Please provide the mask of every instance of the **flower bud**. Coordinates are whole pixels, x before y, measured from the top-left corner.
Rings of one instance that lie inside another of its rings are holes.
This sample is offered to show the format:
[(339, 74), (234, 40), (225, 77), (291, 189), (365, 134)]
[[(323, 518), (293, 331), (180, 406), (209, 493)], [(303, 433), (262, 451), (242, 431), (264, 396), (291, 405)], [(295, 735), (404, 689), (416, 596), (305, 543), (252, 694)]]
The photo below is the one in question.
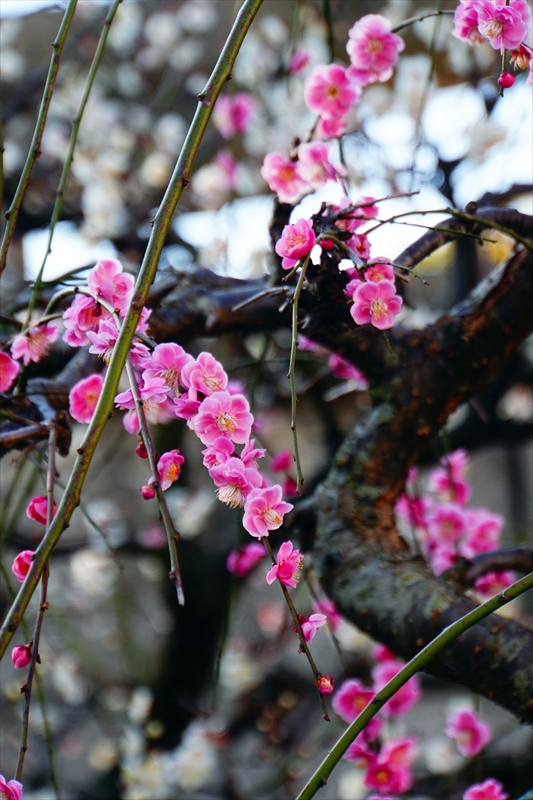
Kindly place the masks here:
[[(48, 502), (46, 496), (37, 496), (32, 499), (27, 507), (26, 512), (27, 517), (43, 525), (47, 525), (47, 514)], [(53, 505), (53, 515), (55, 515), (57, 508), (56, 502)]]
[(513, 86), (515, 82), (515, 77), (510, 73), (502, 72), (498, 80), (498, 85), (503, 88), (509, 88)]
[(145, 500), (153, 499), (154, 498), (156, 493), (154, 488), (150, 485), (146, 485), (141, 487), (140, 492), (142, 496)]
[(141, 440), (140, 440), (136, 448), (136, 453), (140, 458), (144, 459), (148, 458), (148, 452), (143, 441)]
[(31, 645), (22, 645), (13, 647), (11, 656), (14, 665), (16, 669), (21, 669), (25, 667), (30, 663), (31, 659), (31, 652), (32, 650)]
[(318, 689), (321, 694), (329, 695), (333, 693), (334, 689), (334, 678), (330, 675), (320, 675), (316, 683)]
[(12, 565), (12, 571), (19, 582), (23, 582), (28, 572), (32, 562), (34, 551), (32, 550), (25, 550), (17, 555)]

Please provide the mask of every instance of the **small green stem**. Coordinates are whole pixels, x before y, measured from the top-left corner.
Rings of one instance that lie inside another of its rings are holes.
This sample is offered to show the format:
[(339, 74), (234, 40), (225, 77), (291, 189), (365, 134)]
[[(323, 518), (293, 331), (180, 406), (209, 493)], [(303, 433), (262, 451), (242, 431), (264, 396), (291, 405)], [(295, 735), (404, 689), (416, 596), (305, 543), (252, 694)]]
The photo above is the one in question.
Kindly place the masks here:
[(296, 412), (298, 400), (296, 392), (295, 377), (295, 369), (298, 341), (298, 302), (305, 277), (310, 255), (308, 254), (303, 263), (292, 302), (292, 337), (288, 378), (290, 379), (291, 397), (291, 429), (293, 438), (294, 458), (296, 464), (297, 480), (297, 487), (296, 492), (299, 496), (304, 480), (302, 473), (298, 445), (296, 425)]
[(425, 647), (406, 665), (397, 674), (384, 688), (380, 690), (356, 719), (346, 730), (331, 750), (298, 796), (296, 800), (310, 800), (320, 788), (326, 785), (329, 776), (350, 745), (388, 700), (412, 677), (421, 670), (442, 650), (475, 624), (520, 595), (533, 586), (533, 572), (523, 578), (447, 627), (431, 642)]

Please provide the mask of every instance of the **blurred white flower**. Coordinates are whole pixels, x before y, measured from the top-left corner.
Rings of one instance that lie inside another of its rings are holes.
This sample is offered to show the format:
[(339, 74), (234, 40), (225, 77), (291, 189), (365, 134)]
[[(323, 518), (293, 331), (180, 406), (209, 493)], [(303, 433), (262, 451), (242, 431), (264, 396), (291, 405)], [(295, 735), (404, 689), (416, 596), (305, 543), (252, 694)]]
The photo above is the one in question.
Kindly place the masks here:
[(236, 698), (250, 691), (262, 681), (263, 673), (258, 663), (252, 658), (242, 642), (233, 641), (229, 643), (222, 657), (220, 671), (220, 684), (226, 694), (232, 698)]
[(115, 51), (123, 57), (131, 53), (135, 47), (136, 41), (140, 34), (144, 23), (144, 15), (140, 4), (134, 3), (122, 3), (118, 8), (109, 32), (108, 38), (108, 42)]
[(166, 781), (177, 786), (184, 791), (194, 792), (210, 784), (219, 772), (218, 759), (216, 747), (208, 737), (209, 731), (202, 722), (195, 721), (186, 730), (181, 743), (175, 750), (165, 756), (163, 766), (163, 773)]
[(216, 8), (216, 4), (210, 0), (202, 0), (201, 3), (190, 0), (181, 6), (176, 15), (176, 20), (179, 27), (188, 34), (202, 34), (214, 29), (218, 21), (218, 12)]
[(93, 549), (83, 548), (70, 555), (71, 582), (73, 586), (81, 590), (88, 595), (94, 597), (107, 594), (112, 590), (116, 583), (119, 573), (117, 564), (107, 552), (99, 552)]

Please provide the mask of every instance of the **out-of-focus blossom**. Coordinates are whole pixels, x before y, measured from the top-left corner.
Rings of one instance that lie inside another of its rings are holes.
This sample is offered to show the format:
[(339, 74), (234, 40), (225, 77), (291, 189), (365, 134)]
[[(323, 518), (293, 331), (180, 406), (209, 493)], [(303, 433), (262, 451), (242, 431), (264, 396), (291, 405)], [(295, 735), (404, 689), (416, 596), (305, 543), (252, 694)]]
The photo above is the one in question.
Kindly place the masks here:
[(526, 46), (523, 42), (518, 49), (510, 51), (510, 60), (516, 68), (523, 69), (531, 68), (531, 63), (533, 56), (533, 49), (527, 45)]
[(47, 353), (50, 347), (58, 339), (58, 328), (57, 324), (49, 323), (31, 327), (26, 333), (18, 334), (14, 339), (11, 346), (11, 351), (13, 358), (23, 360), (25, 367), (31, 362), (39, 362), (43, 356)]
[(226, 139), (231, 139), (239, 134), (243, 134), (247, 128), (255, 106), (253, 99), (247, 93), (239, 93), (233, 96), (229, 96), (223, 95), (218, 98), (213, 112), (213, 123), (222, 136)]
[(30, 568), (35, 551), (31, 550), (24, 550), (15, 557), (12, 566), (12, 571), (19, 582), (23, 582)]
[[(300, 622), (301, 629), (305, 640), (308, 642), (312, 640), (318, 631), (327, 621), (327, 617), (323, 614), (319, 613), (315, 613), (307, 617), (301, 617)], [(292, 630), (297, 631), (296, 626)]]
[(505, 521), (501, 515), (484, 509), (469, 509), (465, 511), (465, 535), (463, 539), (459, 544), (459, 553), (466, 558), (471, 558), (478, 553), (487, 552), (498, 548), (501, 534)]
[(103, 386), (103, 378), (101, 374), (95, 373), (77, 382), (71, 389), (69, 393), (69, 410), (71, 415), (77, 422), (84, 423), (90, 422), (94, 414)]
[(314, 611), (326, 615), (328, 624), (333, 632), (337, 630), (342, 621), (342, 617), (337, 610), (334, 602), (326, 597), (311, 601), (311, 605)]
[(322, 142), (313, 142), (300, 145), (298, 152), (297, 170), (300, 176), (314, 188), (317, 189), (322, 188), (326, 184), (328, 180), (337, 180), (338, 176), (346, 176), (346, 170), (342, 164), (338, 163), (333, 164), (329, 159), (330, 153), (330, 147)]
[(477, 594), (482, 601), (489, 599), (505, 589), (514, 582), (514, 572), (507, 570), (498, 572), (492, 571), (476, 579), (474, 583), (474, 588)]
[(156, 346), (146, 363), (143, 373), (143, 378), (161, 378), (170, 391), (174, 393), (178, 393), (182, 370), (186, 365), (194, 360), (193, 357), (185, 352), (182, 347), (174, 343), (164, 343)]
[(261, 486), (262, 479), (256, 467), (246, 467), (240, 458), (231, 457), (223, 463), (210, 469), (209, 473), (217, 488), (217, 496), (219, 500), (233, 508), (244, 506), (246, 499), (252, 490)]
[(140, 488), (140, 492), (144, 500), (149, 500), (155, 498), (156, 492), (152, 485), (145, 485)]
[[(404, 684), (383, 707), (381, 713), (386, 717), (397, 718), (411, 710), (418, 701), (422, 695), (419, 678), (415, 675)], [(388, 661), (376, 664), (371, 673), (374, 683), (374, 693), (378, 693), (403, 667), (404, 663), (400, 661)], [(392, 791), (398, 791), (393, 788)]]
[(7, 782), (6, 781), (3, 775), (0, 775), (0, 797), (3, 800), (23, 800), (23, 784), (14, 779)]
[[(46, 496), (35, 496), (30, 502), (27, 507), (26, 512), (27, 517), (43, 525), (47, 525), (47, 517), (48, 501)], [(57, 506), (54, 501), (52, 517), (56, 514)]]
[(355, 322), (360, 325), (370, 323), (380, 330), (390, 329), (394, 324), (396, 315), (400, 313), (403, 301), (396, 293), (395, 285), (391, 281), (384, 280), (377, 283), (362, 283), (356, 289), (353, 295), (353, 304), (350, 308), (350, 313)]
[(303, 559), (299, 550), (293, 548), (292, 542), (288, 541), (282, 544), (278, 551), (277, 558), (277, 562), (267, 573), (266, 580), (268, 584), (272, 584), (277, 578), (283, 585), (296, 588), (299, 579), (298, 570), (303, 566)]
[(346, 117), (340, 117), (330, 118), (320, 117), (316, 130), (316, 134), (319, 139), (325, 140), (342, 137), (346, 131), (347, 127), (347, 121)]
[(162, 490), (165, 491), (179, 478), (181, 471), (181, 467), (185, 460), (178, 449), (176, 449), (163, 453), (157, 464), (157, 469), (159, 481)]
[(337, 353), (332, 353), (328, 359), (328, 365), (333, 375), (341, 380), (354, 381), (360, 390), (366, 390), (369, 384), (366, 378), (358, 368), (350, 362), (345, 359)]
[(20, 369), (20, 365), (6, 353), (0, 350), (0, 393), (6, 392), (10, 389), (19, 373)]
[(379, 262), (370, 265), (364, 272), (364, 280), (368, 282), (379, 282), (383, 280), (394, 281), (395, 277), (394, 270), (390, 263), (383, 262)]
[(209, 470), (226, 462), (234, 453), (235, 447), (232, 441), (225, 437), (220, 436), (215, 440), (213, 444), (202, 451), (204, 457), (203, 462), (204, 466)]
[(259, 563), (266, 554), (266, 552), (262, 544), (253, 542), (229, 553), (226, 563), (227, 570), (238, 577), (244, 577)]
[(428, 533), (430, 542), (430, 547), (437, 547), (445, 545), (455, 545), (464, 534), (466, 530), (466, 517), (465, 512), (460, 506), (455, 503), (448, 503), (437, 506), (435, 510), (428, 515), (426, 520)]
[(121, 310), (127, 307), (133, 293), (134, 279), (131, 275), (124, 273), (122, 265), (117, 259), (105, 259), (98, 262), (88, 275), (87, 280), (89, 288), (95, 298), (99, 298), (111, 305), (114, 310)]
[(32, 650), (31, 645), (23, 645), (13, 647), (11, 655), (13, 664), (17, 670), (25, 667), (30, 663)]
[[(528, 32), (528, 25), (515, 5), (495, 4), (489, 0), (479, 0), (474, 4), (478, 15), (478, 29), (480, 33), (490, 44), (495, 50), (513, 49), (519, 46), (526, 37)], [(525, 3), (519, 7), (527, 5)]]
[(399, 59), (399, 54), (405, 49), (405, 43), (401, 37), (391, 32), (391, 22), (381, 15), (371, 14), (363, 17), (356, 22), (349, 32), (349, 37), (346, 48), (351, 60), (351, 65), (348, 69), (347, 73), (350, 79), (360, 86), (366, 86), (375, 82), (387, 82), (392, 76), (394, 68)]
[(349, 747), (343, 757), (346, 760), (354, 762), (359, 769), (367, 769), (376, 759), (376, 754), (367, 746), (366, 742), (362, 741), (359, 736)]
[(307, 182), (302, 179), (297, 170), (297, 162), (286, 157), (280, 153), (275, 152), (266, 154), (260, 171), (263, 178), (271, 190), (277, 194), (280, 202), (293, 204), (298, 200), (311, 188)]
[(467, 709), (455, 711), (446, 721), (445, 734), (455, 740), (458, 751), (465, 757), (472, 757), (478, 754), (492, 738), (492, 732), (490, 727), (487, 723), (480, 719), (475, 711)]
[(428, 487), (429, 491), (436, 492), (440, 494), (443, 500), (450, 501), (463, 505), (470, 499), (471, 489), (466, 477), (466, 472), (469, 459), (465, 449), (458, 449), (448, 455), (441, 458), (441, 462), (442, 466), (435, 469), (430, 472), (428, 480)]
[(333, 693), (334, 689), (334, 678), (330, 675), (320, 675), (316, 682), (317, 688), (321, 694), (329, 695)]
[(298, 262), (302, 258), (312, 251), (316, 241), (316, 237), (311, 222), (305, 219), (300, 219), (295, 224), (291, 224), (284, 226), (281, 238), (276, 242), (275, 249), (276, 253), (282, 257), (282, 269), (292, 269)]
[(226, 391), (218, 391), (204, 399), (199, 408), (197, 413), (192, 419), (192, 428), (204, 445), (212, 445), (219, 436), (225, 436), (234, 442), (244, 444), (250, 437), (253, 416), (250, 412), (248, 402), (243, 395), (231, 395)]
[(514, 85), (515, 81), (515, 77), (510, 73), (506, 72), (502, 72), (498, 79), (498, 85), (502, 88), (510, 88)]
[(321, 118), (338, 120), (346, 115), (352, 105), (358, 101), (362, 91), (353, 85), (348, 78), (344, 67), (337, 64), (316, 66), (306, 79), (304, 87), (304, 99), (309, 109), (319, 114)]
[(454, 18), (455, 26), (451, 34), (460, 40), (468, 43), (471, 45), (481, 45), (485, 40), (478, 28), (478, 11), (474, 4), (474, 0), (461, 0), (454, 13)]
[(465, 792), (463, 796), (463, 800), (506, 800), (509, 798), (509, 794), (503, 791), (503, 786), (500, 782), (493, 778), (490, 778), (480, 784), (475, 784), (469, 787)]
[(333, 709), (345, 722), (350, 723), (356, 719), (360, 713), (374, 697), (375, 691), (368, 689), (357, 679), (349, 679), (344, 681), (335, 694), (332, 704)]
[(93, 298), (78, 293), (75, 297), (70, 307), (66, 309), (63, 315), (63, 322), (66, 330), (63, 336), (63, 340), (72, 347), (79, 347), (91, 344), (91, 340), (87, 336), (87, 331), (97, 332), (100, 322), (105, 318), (110, 316), (108, 312)]
[(278, 529), (283, 524), (283, 516), (293, 509), (293, 505), (282, 500), (282, 486), (276, 485), (269, 487), (253, 489), (246, 501), (243, 519), (243, 526), (248, 533), (259, 538), (269, 535), (269, 531)]
[(135, 451), (138, 456), (143, 459), (147, 459), (148, 457), (148, 452), (144, 443), (141, 439), (138, 443)]
[(375, 660), (379, 663), (384, 663), (397, 660), (396, 654), (392, 651), (385, 645), (377, 643), (372, 650), (372, 654)]
[(292, 451), (288, 450), (282, 450), (274, 456), (271, 462), (271, 469), (273, 473), (280, 472), (287, 472), (293, 464), (294, 460)]
[(180, 382), (189, 390), (189, 397), (194, 400), (198, 399), (198, 392), (208, 396), (216, 392), (226, 389), (228, 381), (227, 375), (221, 364), (209, 352), (201, 352), (195, 360), (190, 357), (187, 362), (182, 365)]
[(310, 54), (305, 50), (298, 50), (293, 53), (289, 63), (288, 71), (293, 74), (297, 74), (303, 71), (310, 62), (311, 58)]
[(377, 758), (369, 764), (367, 773), (365, 777), (365, 785), (380, 792), (392, 792), (400, 794), (405, 792), (412, 786), (413, 778), (410, 766), (415, 757), (415, 740), (412, 736), (403, 739), (390, 741), (384, 744)]

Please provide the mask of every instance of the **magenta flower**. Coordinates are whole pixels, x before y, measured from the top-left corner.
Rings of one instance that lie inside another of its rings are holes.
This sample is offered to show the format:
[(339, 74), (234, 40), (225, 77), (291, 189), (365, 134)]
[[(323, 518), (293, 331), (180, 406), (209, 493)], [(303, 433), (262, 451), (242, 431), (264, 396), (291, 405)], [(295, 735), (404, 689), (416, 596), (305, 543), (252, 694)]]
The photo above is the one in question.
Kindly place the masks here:
[(32, 650), (31, 645), (25, 645), (23, 646), (17, 646), (13, 647), (11, 656), (13, 664), (16, 669), (21, 669), (25, 667), (30, 663)]
[(202, 451), (203, 457), (203, 465), (209, 470), (227, 462), (229, 458), (231, 458), (235, 449), (233, 442), (226, 437), (220, 436), (215, 441), (213, 444)]
[(514, 582), (514, 572), (507, 570), (498, 572), (492, 571), (476, 579), (474, 583), (474, 589), (482, 602), (501, 592)]
[(246, 467), (254, 467), (257, 471), (258, 467), (256, 459), (264, 457), (266, 449), (262, 448), (255, 448), (255, 439), (251, 439), (245, 443), (240, 455), (240, 459)]
[(111, 317), (109, 314), (94, 298), (79, 294), (75, 297), (70, 307), (66, 309), (63, 315), (63, 323), (66, 330), (63, 336), (63, 340), (72, 347), (80, 347), (91, 343), (91, 341), (87, 336), (87, 331), (97, 332), (100, 323), (103, 319)]
[(461, 507), (454, 503), (446, 503), (438, 506), (427, 518), (427, 526), (430, 543), (430, 546), (436, 547), (444, 545), (455, 545), (465, 532), (466, 526), (466, 518), (465, 513)]
[[(35, 496), (30, 502), (27, 507), (26, 512), (27, 517), (43, 525), (47, 525), (47, 515), (48, 501), (46, 496)], [(58, 507), (54, 501), (53, 508), (53, 517), (56, 513)]]
[(478, 28), (478, 13), (475, 4), (476, 0), (461, 0), (460, 4), (456, 7), (454, 14), (454, 20), (455, 26), (452, 35), (458, 39), (473, 45), (480, 45), (485, 41)]
[(531, 70), (533, 54), (533, 49), (527, 45), (526, 46), (523, 42), (518, 49), (510, 51), (510, 60), (516, 68), (525, 70), (529, 67)]
[(414, 497), (402, 494), (397, 501), (395, 508), (396, 513), (405, 520), (407, 524), (415, 528), (426, 528), (426, 516), (431, 506), (429, 502), (426, 498)]
[(311, 605), (314, 611), (326, 615), (327, 619), (327, 623), (334, 633), (339, 627), (342, 621), (342, 617), (339, 613), (333, 601), (326, 597), (324, 597), (319, 599), (311, 601)]
[(188, 362), (182, 367), (180, 381), (189, 391), (189, 398), (194, 400), (198, 399), (198, 392), (208, 396), (223, 390), (227, 389), (228, 377), (221, 364), (208, 352), (201, 352), (195, 361), (191, 356)]
[(119, 311), (126, 308), (131, 299), (135, 282), (132, 276), (123, 272), (122, 264), (118, 260), (112, 259), (105, 259), (98, 262), (88, 275), (87, 280), (90, 292), (96, 299), (100, 298), (111, 305), (113, 309)]
[(478, 754), (492, 738), (492, 732), (490, 726), (480, 718), (474, 710), (463, 709), (452, 714), (446, 721), (445, 734), (455, 740), (458, 751), (465, 757), (472, 757)]
[(316, 682), (315, 682), (319, 692), (325, 695), (329, 695), (333, 693), (334, 689), (334, 678), (330, 675), (320, 675)]
[(156, 346), (153, 352), (144, 365), (143, 378), (159, 378), (163, 380), (165, 385), (171, 393), (176, 394), (179, 392), (179, 385), (181, 381), (181, 375), (182, 371), (187, 364), (194, 361), (193, 357), (185, 352), (181, 346), (173, 343), (164, 343)]
[(384, 261), (378, 261), (376, 258), (372, 264), (364, 271), (364, 280), (368, 282), (373, 282), (377, 283), (383, 280), (394, 282), (395, 277), (394, 270), (391, 264)]
[(364, 782), (367, 787), (377, 790), (381, 793), (390, 792), (401, 794), (410, 789), (413, 783), (413, 778), (410, 766), (415, 757), (415, 737), (405, 737), (404, 739), (392, 740), (384, 744), (377, 758), (369, 764), (367, 773)]
[(372, 653), (375, 660), (379, 663), (384, 663), (397, 660), (396, 654), (392, 651), (385, 645), (379, 643), (374, 646)]
[(519, 46), (526, 37), (528, 32), (528, 25), (515, 5), (501, 5), (497, 6), (489, 0), (479, 0), (474, 4), (478, 15), (478, 29), (480, 33), (490, 44), (495, 50), (513, 49)]
[(245, 545), (237, 550), (231, 551), (227, 558), (226, 565), (229, 572), (239, 577), (244, 577), (259, 563), (266, 554), (265, 549), (261, 543), (252, 543)]
[(43, 356), (47, 353), (50, 347), (58, 338), (58, 324), (46, 323), (31, 328), (26, 332), (15, 336), (11, 346), (11, 351), (13, 358), (23, 360), (25, 367), (31, 362), (39, 362)]
[(343, 165), (339, 163), (334, 164), (329, 161), (330, 147), (322, 142), (315, 142), (301, 144), (298, 151), (297, 173), (315, 189), (321, 188), (330, 180), (336, 181), (338, 176), (346, 176), (346, 170)]
[(503, 791), (503, 786), (500, 782), (493, 778), (489, 778), (481, 784), (475, 784), (469, 787), (465, 792), (463, 796), (463, 800), (507, 800), (510, 795)]
[(189, 427), (192, 427), (192, 420), (197, 413), (202, 403), (198, 400), (192, 400), (187, 394), (180, 397), (175, 397), (173, 400), (175, 417), (186, 420)]
[(503, 517), (496, 513), (483, 509), (468, 509), (465, 513), (465, 535), (459, 546), (459, 553), (466, 558), (470, 558), (479, 553), (491, 551), (499, 547), (501, 533), (505, 522)]
[(20, 369), (20, 365), (6, 353), (0, 350), (0, 393), (7, 392), (11, 387), (19, 373)]
[(12, 571), (20, 583), (24, 582), (26, 576), (31, 566), (35, 550), (25, 550), (18, 554), (15, 558), (12, 565)]
[(370, 14), (363, 17), (356, 22), (349, 32), (349, 37), (346, 48), (351, 60), (351, 65), (348, 69), (347, 73), (350, 79), (360, 86), (366, 86), (375, 82), (387, 82), (392, 76), (394, 68), (399, 59), (399, 54), (405, 49), (405, 43), (401, 37), (391, 32), (391, 22), (380, 14)]
[(319, 139), (326, 140), (342, 137), (346, 131), (347, 127), (347, 121), (346, 117), (326, 118), (320, 117), (316, 130), (316, 134)]
[(277, 454), (273, 458), (271, 464), (271, 469), (273, 473), (282, 472), (287, 472), (291, 467), (294, 462), (294, 457), (292, 451), (288, 450), (282, 450)]
[(250, 412), (248, 402), (243, 395), (231, 395), (226, 391), (218, 391), (203, 400), (196, 415), (191, 419), (191, 426), (204, 445), (212, 445), (219, 436), (225, 436), (234, 442), (244, 444), (250, 437), (253, 416)]
[(232, 457), (223, 463), (210, 469), (209, 473), (218, 489), (217, 494), (218, 499), (232, 508), (243, 506), (252, 489), (260, 487), (262, 483), (262, 479), (256, 467), (246, 467), (241, 459)]
[(303, 565), (303, 559), (299, 550), (293, 548), (292, 542), (288, 541), (282, 544), (278, 551), (277, 558), (277, 562), (267, 573), (266, 580), (268, 584), (272, 584), (276, 578), (284, 585), (296, 588), (299, 578), (298, 571)]
[(100, 321), (97, 330), (87, 330), (86, 336), (90, 343), (89, 352), (101, 356), (105, 363), (108, 364), (111, 358), (114, 346), (119, 334), (115, 321), (112, 317), (108, 316)]
[(69, 393), (69, 410), (71, 415), (77, 422), (84, 423), (90, 422), (94, 414), (103, 386), (103, 377), (100, 373), (95, 373), (81, 380), (74, 385)]
[[(324, 614), (316, 613), (306, 617), (302, 617), (300, 620), (300, 625), (304, 639), (308, 642), (312, 640), (320, 628), (327, 622), (327, 618)], [(296, 626), (292, 630), (297, 631)]]
[(278, 529), (282, 524), (284, 515), (293, 509), (293, 505), (282, 500), (282, 487), (276, 484), (272, 486), (253, 489), (246, 501), (243, 522), (244, 529), (253, 536), (260, 537), (269, 536), (269, 531)]
[(370, 323), (380, 330), (390, 329), (394, 324), (396, 315), (400, 313), (403, 301), (396, 293), (395, 285), (391, 281), (384, 280), (377, 283), (370, 283), (366, 282), (357, 287), (353, 295), (353, 304), (350, 308), (350, 313), (356, 324)]
[(359, 769), (368, 769), (372, 763), (376, 762), (376, 755), (359, 736), (349, 747), (343, 757), (346, 760), (354, 762)]
[(310, 54), (305, 50), (297, 50), (293, 54), (289, 63), (288, 71), (293, 74), (297, 74), (301, 72), (310, 62), (311, 58)]
[(296, 202), (311, 188), (308, 183), (301, 178), (297, 170), (297, 162), (289, 159), (280, 153), (274, 152), (266, 155), (260, 171), (263, 178), (271, 190), (277, 194), (281, 203), (288, 203), (292, 204)]
[(5, 798), (5, 800), (23, 800), (23, 785), (18, 781), (13, 779), (6, 783), (4, 776), (0, 774), (0, 797)]
[(140, 492), (144, 500), (149, 500), (155, 498), (156, 492), (152, 485), (145, 485), (140, 488)]
[(458, 557), (456, 547), (446, 542), (445, 544), (432, 547), (429, 553), (429, 558), (432, 570), (435, 575), (440, 575), (456, 563)]
[(181, 471), (181, 467), (185, 460), (178, 449), (175, 449), (170, 451), (163, 453), (157, 464), (157, 469), (160, 487), (164, 492), (179, 478)]
[(346, 243), (363, 261), (367, 261), (370, 255), (371, 249), (370, 241), (366, 235), (362, 234), (354, 234)]
[(355, 382), (360, 390), (366, 390), (369, 386), (367, 379), (357, 367), (336, 353), (332, 353), (328, 359), (328, 366), (334, 376), (342, 380)]
[(332, 704), (333, 709), (345, 722), (350, 723), (356, 719), (360, 713), (374, 697), (375, 691), (366, 688), (362, 682), (357, 679), (349, 679), (344, 681), (335, 694)]
[[(167, 397), (168, 389), (162, 378), (150, 378), (142, 382), (142, 386), (138, 387), (139, 396), (143, 404), (143, 408), (146, 414), (153, 412), (161, 404), (165, 401)], [(133, 390), (129, 389), (116, 395), (114, 402), (119, 408), (133, 410), (135, 409), (135, 402), (132, 391)]]
[(222, 96), (218, 98), (213, 113), (213, 123), (221, 135), (226, 139), (231, 139), (239, 134), (243, 134), (247, 128), (255, 106), (253, 99), (247, 93), (239, 93), (233, 96)]
[(510, 88), (514, 85), (515, 81), (515, 77), (510, 73), (506, 72), (502, 72), (499, 77), (497, 82), (500, 87), (504, 89), (506, 88)]
[[(418, 676), (415, 675), (413, 678), (409, 679), (383, 707), (381, 713), (386, 717), (397, 718), (411, 710), (421, 697), (422, 693)], [(374, 693), (378, 693), (403, 667), (404, 663), (398, 660), (396, 661), (388, 661), (376, 664), (371, 673), (374, 683)], [(393, 789), (390, 791), (398, 791)]]
[(282, 257), (282, 269), (292, 269), (298, 262), (302, 258), (308, 254), (314, 247), (316, 239), (312, 224), (309, 220), (301, 219), (294, 224), (284, 226), (281, 238), (276, 242), (275, 249), (276, 253)]
[(469, 500), (471, 492), (469, 483), (465, 479), (466, 472), (469, 459), (465, 449), (459, 449), (441, 458), (442, 466), (431, 471), (428, 480), (428, 490), (439, 493), (443, 500), (454, 501), (462, 506)]
[(332, 119), (337, 120), (345, 116), (352, 105), (358, 101), (361, 95), (361, 90), (350, 82), (345, 69), (340, 65), (334, 64), (316, 66), (304, 82), (304, 97), (306, 104), (310, 110), (315, 112), (325, 119)]

